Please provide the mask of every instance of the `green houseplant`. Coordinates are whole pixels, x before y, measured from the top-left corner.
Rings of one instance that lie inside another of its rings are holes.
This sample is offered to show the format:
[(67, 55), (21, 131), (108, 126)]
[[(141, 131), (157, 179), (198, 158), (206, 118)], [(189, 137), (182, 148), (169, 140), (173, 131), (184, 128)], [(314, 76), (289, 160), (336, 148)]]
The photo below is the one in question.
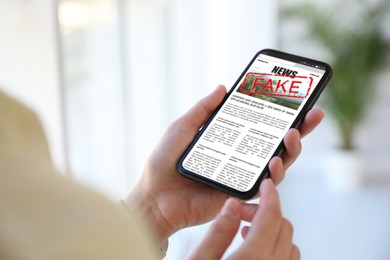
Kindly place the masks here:
[(284, 9), (284, 17), (301, 19), (306, 25), (311, 36), (329, 56), (329, 61), (334, 70), (334, 75), (324, 94), (323, 100), (326, 108), (332, 116), (336, 124), (341, 139), (340, 148), (351, 151), (356, 145), (354, 137), (357, 128), (366, 114), (367, 109), (372, 102), (373, 94), (375, 90), (375, 79), (387, 64), (390, 47), (389, 40), (383, 35), (383, 21), (389, 10), (390, 1), (382, 0), (373, 5), (371, 1), (344, 1), (336, 5), (319, 6), (314, 3), (307, 3)]

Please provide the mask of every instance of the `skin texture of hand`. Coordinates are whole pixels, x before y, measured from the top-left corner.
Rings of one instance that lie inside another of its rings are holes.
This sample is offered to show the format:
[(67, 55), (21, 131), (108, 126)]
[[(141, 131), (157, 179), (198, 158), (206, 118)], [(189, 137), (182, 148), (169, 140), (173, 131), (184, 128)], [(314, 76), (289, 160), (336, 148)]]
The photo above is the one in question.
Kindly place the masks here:
[[(203, 125), (223, 99), (226, 94), (226, 88), (219, 85), (213, 92), (201, 100), (185, 114), (170, 125), (149, 158), (140, 179), (124, 201), (126, 206), (139, 212), (149, 225), (159, 245), (164, 244), (170, 235), (183, 228), (201, 224), (209, 221), (215, 217), (228, 197), (221, 192), (183, 177), (178, 173), (176, 166), (180, 157)], [(284, 139), (286, 149), (282, 156), (273, 158), (269, 165), (272, 180), (277, 184), (284, 178), (285, 171), (295, 160), (301, 152), (300, 138), (312, 131), (320, 123), (325, 113), (319, 109), (313, 109), (307, 113), (299, 131), (294, 128), (289, 131)]]
[(191, 256), (190, 259), (221, 259), (230, 244), (238, 231), (241, 220), (252, 221), (252, 226), (243, 230), (244, 241), (240, 247), (231, 255), (226, 259), (244, 259), (249, 260), (253, 259), (262, 260), (295, 260), (300, 259), (300, 254), (298, 248), (292, 243), (293, 229), (289, 221), (283, 218), (278, 194), (271, 179), (265, 179), (260, 186), (261, 201), (258, 205), (242, 203), (236, 199), (228, 199), (214, 222), (209, 229), (201, 243)]

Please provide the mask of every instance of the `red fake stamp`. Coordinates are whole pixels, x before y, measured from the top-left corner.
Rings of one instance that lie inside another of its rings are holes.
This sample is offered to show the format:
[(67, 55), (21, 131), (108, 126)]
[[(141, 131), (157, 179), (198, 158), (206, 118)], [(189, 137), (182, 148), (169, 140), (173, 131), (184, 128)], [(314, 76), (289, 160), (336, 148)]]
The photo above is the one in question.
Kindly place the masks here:
[(307, 98), (310, 93), (311, 88), (313, 83), (313, 78), (306, 76), (298, 76), (282, 75), (270, 73), (264, 73), (248, 72), (246, 76), (238, 91), (244, 94), (255, 96), (256, 95), (261, 95), (271, 97), (280, 97), (302, 99)]

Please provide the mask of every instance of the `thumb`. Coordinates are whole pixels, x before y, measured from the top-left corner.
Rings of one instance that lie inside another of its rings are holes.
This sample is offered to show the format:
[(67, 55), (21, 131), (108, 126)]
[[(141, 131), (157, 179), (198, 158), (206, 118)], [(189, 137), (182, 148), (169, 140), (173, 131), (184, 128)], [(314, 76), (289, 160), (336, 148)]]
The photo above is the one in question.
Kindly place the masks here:
[(206, 235), (200, 244), (191, 256), (190, 259), (220, 259), (224, 254), (226, 250), (231, 243), (237, 232), (240, 224), (240, 210), (241, 206), (240, 202), (236, 199), (230, 198), (225, 203), (220, 213), (209, 229)]
[(194, 130), (198, 131), (204, 124), (218, 106), (222, 101), (226, 94), (226, 89), (223, 85), (219, 85), (213, 92), (196, 103), (196, 105), (192, 107), (189, 111), (180, 118), (181, 125), (190, 127), (190, 130)]

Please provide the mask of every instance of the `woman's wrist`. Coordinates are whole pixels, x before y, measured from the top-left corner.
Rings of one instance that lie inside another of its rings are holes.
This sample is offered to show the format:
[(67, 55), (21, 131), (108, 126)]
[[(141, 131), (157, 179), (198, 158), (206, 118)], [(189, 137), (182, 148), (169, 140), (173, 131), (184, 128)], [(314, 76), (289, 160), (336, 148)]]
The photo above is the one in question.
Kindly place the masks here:
[(122, 201), (124, 205), (129, 211), (138, 214), (145, 221), (153, 235), (155, 239), (157, 244), (162, 250), (166, 250), (168, 243), (168, 239), (175, 231), (169, 223), (164, 217), (161, 212), (160, 208), (155, 199), (149, 194), (140, 181), (130, 192), (126, 198)]

